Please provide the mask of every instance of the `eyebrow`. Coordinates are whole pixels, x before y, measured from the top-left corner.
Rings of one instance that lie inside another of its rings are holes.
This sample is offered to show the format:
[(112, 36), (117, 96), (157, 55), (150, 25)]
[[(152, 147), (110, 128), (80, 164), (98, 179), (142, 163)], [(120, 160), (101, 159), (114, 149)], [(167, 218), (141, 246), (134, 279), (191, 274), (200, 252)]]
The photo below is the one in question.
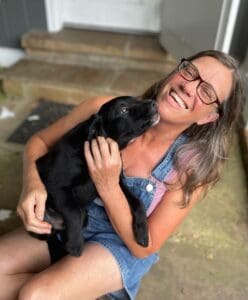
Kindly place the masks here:
[(196, 69), (198, 73), (199, 77), (202, 81), (206, 83), (212, 87), (216, 95), (218, 100), (220, 101), (221, 98), (219, 97), (217, 92), (216, 91), (216, 90), (213, 85), (203, 79), (199, 71), (199, 70), (195, 64), (191, 61), (192, 64)]

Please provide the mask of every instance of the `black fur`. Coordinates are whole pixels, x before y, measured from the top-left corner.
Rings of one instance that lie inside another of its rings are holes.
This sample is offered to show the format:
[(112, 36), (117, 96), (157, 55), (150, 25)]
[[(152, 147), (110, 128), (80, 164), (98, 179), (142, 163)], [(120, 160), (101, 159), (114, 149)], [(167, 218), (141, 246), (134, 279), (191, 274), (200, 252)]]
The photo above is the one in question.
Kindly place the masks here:
[[(128, 96), (124, 96), (113, 99), (102, 106), (98, 113), (78, 125), (62, 137), (51, 150), (44, 156), (37, 160), (36, 164), (41, 178), (47, 190), (48, 196), (46, 203), (46, 210), (45, 219), (53, 225), (53, 230), (52, 234), (58, 231), (62, 231), (63, 241), (65, 249), (70, 255), (77, 256), (81, 254), (83, 247), (83, 241), (80, 231), (85, 222), (87, 214), (85, 208), (88, 203), (97, 197), (97, 191), (89, 175), (86, 162), (83, 153), (83, 145), (86, 140), (91, 140), (97, 136), (112, 137), (118, 144), (121, 151), (131, 140), (140, 135), (151, 126), (152, 126), (157, 115), (157, 111), (155, 101), (151, 100), (140, 100)], [(135, 237), (138, 243), (144, 247), (148, 245), (148, 234), (145, 210), (142, 203), (131, 194), (120, 182), (122, 188), (127, 198), (133, 217), (133, 229)], [(43, 234), (40, 238), (47, 238)]]

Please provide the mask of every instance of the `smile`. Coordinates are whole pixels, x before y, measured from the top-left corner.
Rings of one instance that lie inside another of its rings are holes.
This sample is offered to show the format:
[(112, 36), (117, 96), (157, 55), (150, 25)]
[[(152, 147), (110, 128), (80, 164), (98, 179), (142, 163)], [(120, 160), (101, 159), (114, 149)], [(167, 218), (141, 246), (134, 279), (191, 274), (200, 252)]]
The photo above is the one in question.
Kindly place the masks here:
[(184, 109), (188, 109), (188, 106), (180, 96), (172, 89), (171, 90), (169, 93), (169, 95), (179, 107)]

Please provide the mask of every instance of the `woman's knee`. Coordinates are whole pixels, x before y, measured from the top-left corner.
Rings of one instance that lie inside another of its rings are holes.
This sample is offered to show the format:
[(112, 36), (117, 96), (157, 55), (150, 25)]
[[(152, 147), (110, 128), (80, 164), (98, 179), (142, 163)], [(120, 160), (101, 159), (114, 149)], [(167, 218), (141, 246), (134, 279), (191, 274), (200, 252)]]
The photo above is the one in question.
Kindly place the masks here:
[(51, 299), (56, 300), (60, 299), (59, 296), (59, 291), (56, 292), (51, 285), (40, 282), (36, 280), (35, 281), (31, 280), (31, 281), (27, 283), (20, 289), (18, 297), (18, 300), (38, 300)]
[(21, 228), (0, 237), (0, 274), (6, 274), (29, 273), (35, 273), (41, 271), (50, 265), (50, 258), (47, 246), (45, 242), (37, 240), (31, 237), (24, 229)]
[(11, 274), (13, 273), (15, 261), (13, 260), (13, 256), (11, 257), (9, 252), (7, 248), (6, 247), (2, 247), (2, 243), (0, 240), (0, 274), (4, 274), (3, 275), (7, 274)]

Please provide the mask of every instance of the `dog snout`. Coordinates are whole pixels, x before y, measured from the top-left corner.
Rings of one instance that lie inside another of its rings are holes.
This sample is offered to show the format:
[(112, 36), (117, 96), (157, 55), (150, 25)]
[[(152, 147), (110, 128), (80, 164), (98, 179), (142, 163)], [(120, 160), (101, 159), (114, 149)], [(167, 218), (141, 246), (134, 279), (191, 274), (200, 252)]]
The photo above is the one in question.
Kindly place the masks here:
[(157, 112), (157, 103), (153, 98), (152, 100), (152, 104), (151, 105), (153, 110)]
[(147, 99), (145, 100), (147, 105), (152, 113), (156, 113), (158, 109), (157, 108), (157, 103), (155, 99)]

